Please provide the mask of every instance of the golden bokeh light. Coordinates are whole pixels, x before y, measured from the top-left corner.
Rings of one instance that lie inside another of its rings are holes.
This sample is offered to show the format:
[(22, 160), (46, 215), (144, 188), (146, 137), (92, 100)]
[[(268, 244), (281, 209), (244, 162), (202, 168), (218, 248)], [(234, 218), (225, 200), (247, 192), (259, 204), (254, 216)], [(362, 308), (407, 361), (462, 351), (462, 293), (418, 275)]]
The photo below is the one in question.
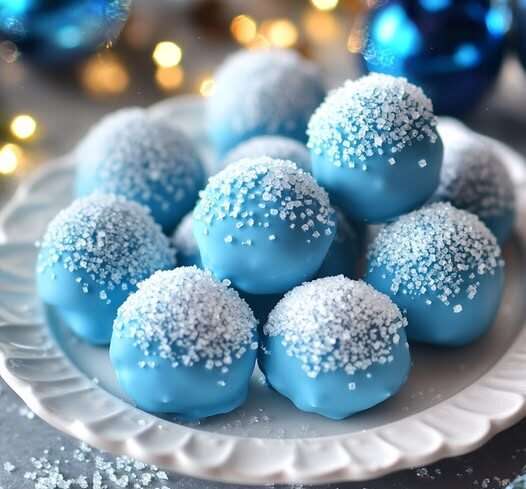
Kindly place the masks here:
[(299, 35), (296, 27), (290, 20), (283, 18), (279, 19), (269, 20), (262, 24), (260, 32), (268, 41), (272, 46), (282, 48), (289, 48), (293, 46), (297, 43)]
[(166, 91), (172, 91), (176, 90), (181, 87), (184, 81), (184, 72), (183, 68), (179, 66), (166, 68), (162, 67), (157, 68), (155, 76), (156, 81), (159, 87)]
[(0, 148), (0, 174), (7, 175), (14, 173), (22, 162), (23, 158), (23, 150), (17, 145), (8, 143), (1, 147)]
[(319, 10), (325, 11), (329, 11), (334, 9), (338, 6), (339, 0), (311, 0), (312, 5)]
[(347, 43), (347, 48), (349, 52), (353, 54), (358, 54), (362, 52), (363, 46), (363, 34), (361, 30), (356, 29), (351, 31), (348, 38)]
[(304, 31), (308, 38), (312, 41), (320, 44), (333, 42), (343, 36), (343, 30), (340, 22), (332, 13), (319, 11), (314, 9), (308, 9), (302, 20)]
[(230, 25), (230, 30), (234, 39), (241, 44), (245, 45), (249, 44), (254, 41), (257, 35), (257, 24), (255, 20), (249, 16), (245, 15), (237, 15), (232, 21)]
[(209, 97), (213, 95), (215, 91), (215, 81), (213, 78), (207, 77), (209, 78), (204, 78), (201, 82), (199, 86), (199, 90), (200, 94), (204, 97)]
[(159, 67), (168, 68), (175, 67), (181, 62), (183, 54), (182, 50), (176, 43), (169, 41), (164, 41), (157, 44), (153, 52), (152, 56), (154, 61)]
[(14, 137), (20, 140), (26, 140), (32, 138), (35, 134), (37, 130), (37, 122), (31, 115), (27, 114), (21, 114), (14, 117), (10, 125), (10, 130)]
[(86, 90), (95, 95), (117, 95), (123, 93), (128, 88), (130, 80), (125, 66), (117, 57), (110, 53), (105, 53), (100, 55), (96, 55), (89, 59), (84, 66), (81, 75), (81, 80), (83, 85)]
[(248, 46), (248, 48), (252, 50), (265, 49), (272, 47), (272, 46), (269, 40), (266, 36), (259, 32), (254, 40)]

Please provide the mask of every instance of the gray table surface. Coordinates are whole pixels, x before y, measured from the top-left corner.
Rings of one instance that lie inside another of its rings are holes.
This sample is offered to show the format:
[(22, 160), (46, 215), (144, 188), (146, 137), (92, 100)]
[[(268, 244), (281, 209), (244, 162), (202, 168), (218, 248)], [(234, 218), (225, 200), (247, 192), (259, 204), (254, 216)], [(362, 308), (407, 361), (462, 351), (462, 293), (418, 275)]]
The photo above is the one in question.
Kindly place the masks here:
[[(163, 97), (140, 73), (152, 69), (144, 59), (135, 59), (133, 55), (128, 55), (127, 63), (132, 67), (132, 87), (125, 95), (106, 100), (94, 100), (77, 88), (74, 71), (46, 74), (22, 65), (0, 65), (0, 100), (7, 108), (6, 113), (25, 111), (32, 113), (44, 124), (44, 134), (32, 151), (33, 159), (42, 160), (68, 152), (90, 125), (105, 113), (118, 107), (135, 104), (145, 106)], [(497, 436), (481, 449), (468, 455), (443, 461), (433, 466), (401, 472), (376, 481), (341, 484), (334, 487), (353, 489), (489, 488), (503, 487), (526, 467), (526, 421)], [(63, 474), (68, 477), (87, 476), (89, 483), (87, 487), (96, 487), (91, 480), (95, 469), (93, 462), (79, 462), (73, 455), (78, 446), (78, 442), (60, 433), (32, 415), (10, 389), (0, 381), (0, 489), (20, 489), (36, 487), (36, 482), (25, 478), (26, 472), (35, 470), (30, 458), (40, 456), (48, 449), (48, 459), (61, 461)], [(510, 58), (494, 92), (468, 120), (469, 125), (481, 132), (500, 139), (526, 155), (526, 77), (516, 60)], [(226, 39), (202, 32), (181, 15), (167, 16), (160, 32), (167, 38), (175, 38), (184, 43), (187, 77), (209, 72), (220, 62), (226, 52), (234, 48)], [(326, 56), (323, 51), (314, 51), (327, 73), (330, 84), (335, 85), (353, 74), (353, 60), (342, 63), (337, 56)], [(287, 13), (286, 2), (261, 1), (231, 1), (225, 16), (238, 12), (257, 12), (272, 3), (275, 15)], [(169, 481), (153, 484), (149, 487), (186, 488), (218, 488), (226, 486), (173, 475)], [(159, 0), (141, 3), (151, 8), (150, 15), (157, 8), (164, 8)], [(2, 200), (6, 200), (13, 184), (3, 186)], [(41, 485), (42, 489), (55, 486)]]

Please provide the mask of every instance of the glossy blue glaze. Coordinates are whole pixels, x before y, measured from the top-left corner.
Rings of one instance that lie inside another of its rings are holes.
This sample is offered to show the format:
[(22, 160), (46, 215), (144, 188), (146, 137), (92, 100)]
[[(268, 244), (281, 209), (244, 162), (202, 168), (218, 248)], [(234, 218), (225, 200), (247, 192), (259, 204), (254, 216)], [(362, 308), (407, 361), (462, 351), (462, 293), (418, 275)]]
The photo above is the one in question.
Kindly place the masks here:
[(480, 218), (493, 233), (497, 239), (500, 245), (504, 244), (508, 241), (512, 234), (515, 221), (516, 212), (513, 210), (507, 210), (499, 215), (491, 217)]
[(443, 114), (461, 115), (474, 108), (496, 80), (501, 66), (511, 19), (508, 2), (492, 2), (485, 0), (393, 0), (382, 4), (379, 8), (373, 10), (369, 22), (368, 34), (363, 51), (364, 66), (367, 70), (401, 76), (422, 87), (428, 96), (433, 100), (436, 113)]
[[(365, 171), (359, 167), (351, 168), (336, 166), (326, 154), (312, 155), (313, 174), (318, 182), (329, 192), (332, 203), (340, 208), (349, 220), (373, 223), (386, 222), (421, 206), (433, 195), (440, 181), (440, 173), (443, 154), (443, 145), (440, 138), (433, 144), (425, 140), (406, 147), (395, 155), (397, 164), (389, 165), (390, 151), (387, 147), (384, 155), (376, 155), (366, 159), (367, 170)], [(427, 160), (427, 166), (420, 168), (417, 163), (422, 159)]]
[[(268, 382), (273, 388), (293, 402), (298, 409), (319, 414), (332, 419), (340, 420), (370, 408), (395, 395), (406, 381), (411, 367), (411, 361), (405, 333), (402, 329), (400, 343), (393, 348), (394, 361), (387, 364), (376, 364), (365, 370), (361, 370), (350, 376), (342, 370), (320, 374), (314, 379), (307, 376), (298, 359), (287, 355), (280, 336), (264, 336), (261, 341), (262, 346), (258, 358), (258, 363)], [(350, 383), (354, 383), (354, 389), (349, 388)]]
[[(493, 323), (500, 305), (504, 288), (505, 274), (503, 268), (498, 268), (494, 275), (487, 274), (476, 278), (480, 285), (476, 296), (470, 300), (465, 293), (451, 300), (451, 304), (447, 306), (436, 297), (431, 291), (422, 295), (409, 295), (402, 293), (402, 286), (399, 292), (395, 294), (391, 291), (392, 276), (382, 266), (367, 273), (365, 280), (379, 291), (389, 295), (392, 299), (404, 313), (408, 321), (407, 334), (409, 341), (422, 342), (440, 346), (457, 347), (466, 345), (474, 341), (486, 333)], [(467, 277), (471, 271), (465, 272), (466, 284), (474, 282)], [(460, 305), (463, 309), (458, 313), (454, 311), (454, 305)], [(425, 301), (431, 301), (430, 305)]]
[[(249, 382), (255, 363), (257, 354), (255, 350), (249, 350), (239, 359), (234, 359), (227, 373), (222, 373), (220, 369), (206, 369), (203, 362), (190, 367), (179, 366), (174, 368), (168, 361), (154, 354), (145, 356), (139, 348), (134, 345), (132, 340), (114, 334), (110, 348), (110, 357), (120, 385), (138, 407), (151, 412), (176, 414), (187, 420), (194, 420), (228, 412), (243, 404), (247, 397)], [(153, 368), (148, 366), (140, 367), (141, 362), (155, 362)]]
[(93, 50), (102, 44), (111, 42), (116, 39), (127, 17), (131, 3), (131, 0), (60, 0), (56, 1), (42, 0), (0, 0), (0, 38), (4, 37), (14, 42), (24, 55), (30, 56), (34, 60), (41, 63), (58, 63), (70, 61)]

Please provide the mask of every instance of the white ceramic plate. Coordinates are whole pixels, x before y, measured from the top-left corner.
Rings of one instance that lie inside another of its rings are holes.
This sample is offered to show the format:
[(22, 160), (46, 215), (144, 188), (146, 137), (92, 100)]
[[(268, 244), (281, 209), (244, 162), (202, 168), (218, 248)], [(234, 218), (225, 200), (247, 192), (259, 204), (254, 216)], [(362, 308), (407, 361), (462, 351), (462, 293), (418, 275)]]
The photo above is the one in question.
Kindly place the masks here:
[[(508, 276), (504, 302), (497, 321), (490, 333), (476, 344), (464, 349), (446, 350), (418, 347), (413, 348), (414, 367), (409, 381), (399, 395), (380, 406), (345, 421), (336, 422), (298, 411), (285, 399), (270, 391), (261, 381), (261, 374), (256, 372), (247, 404), (231, 414), (207, 420), (198, 425), (188, 425), (142, 412), (128, 403), (115, 381), (106, 350), (85, 345), (70, 335), (64, 325), (41, 308), (35, 295), (33, 275), (36, 253), (33, 244), (42, 234), (47, 222), (69, 202), (73, 168), (68, 158), (46, 166), (23, 185), (0, 217), (3, 243), (0, 247), (0, 373), (7, 382), (38, 415), (57, 428), (99, 448), (130, 456), (186, 475), (245, 484), (346, 481), (376, 478), (390, 472), (433, 462), (445, 457), (462, 454), (475, 449), (498, 432), (512, 425), (526, 414), (526, 332), (522, 330), (526, 317), (526, 258), (524, 254), (526, 239), (526, 163), (512, 151), (498, 143), (492, 142), (505, 159), (516, 181), (519, 204), (518, 221), (515, 237), (505, 250)], [(205, 154), (211, 154), (203, 144), (202, 104), (194, 98), (165, 103), (151, 110), (160, 117), (168, 117), (199, 141)]]

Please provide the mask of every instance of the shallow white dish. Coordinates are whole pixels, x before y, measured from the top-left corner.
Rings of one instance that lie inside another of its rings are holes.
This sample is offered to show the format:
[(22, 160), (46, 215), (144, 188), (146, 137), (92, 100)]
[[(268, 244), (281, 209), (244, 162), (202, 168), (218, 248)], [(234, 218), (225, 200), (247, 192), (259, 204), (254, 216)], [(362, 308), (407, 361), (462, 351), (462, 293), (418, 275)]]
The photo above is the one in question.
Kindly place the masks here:
[[(87, 346), (69, 334), (66, 328), (48, 312), (42, 310), (35, 295), (33, 274), (36, 252), (33, 243), (40, 238), (48, 221), (69, 202), (73, 168), (68, 158), (49, 164), (23, 184), (0, 218), (2, 244), (0, 248), (0, 375), (38, 415), (55, 427), (99, 448), (130, 456), (186, 475), (245, 484), (270, 483), (313, 483), (372, 479), (394, 471), (429, 463), (476, 449), (495, 434), (515, 423), (526, 414), (526, 333), (523, 329), (526, 319), (526, 255), (526, 162), (511, 150), (496, 142), (491, 142), (508, 164), (517, 187), (519, 210), (515, 238), (506, 248), (508, 278), (504, 302), (495, 325), (489, 334), (476, 344), (462, 350), (441, 350), (424, 347), (413, 347), (414, 367), (409, 381), (398, 396), (372, 410), (344, 421), (337, 422), (301, 412), (262, 384), (260, 373), (255, 372), (248, 404), (233, 413), (207, 420), (198, 425), (188, 425), (144, 413), (127, 403), (113, 376), (106, 350)], [(202, 103), (196, 99), (182, 99), (157, 105), (151, 110), (160, 117), (168, 117), (198, 140), (208, 159), (211, 152), (203, 146)]]

